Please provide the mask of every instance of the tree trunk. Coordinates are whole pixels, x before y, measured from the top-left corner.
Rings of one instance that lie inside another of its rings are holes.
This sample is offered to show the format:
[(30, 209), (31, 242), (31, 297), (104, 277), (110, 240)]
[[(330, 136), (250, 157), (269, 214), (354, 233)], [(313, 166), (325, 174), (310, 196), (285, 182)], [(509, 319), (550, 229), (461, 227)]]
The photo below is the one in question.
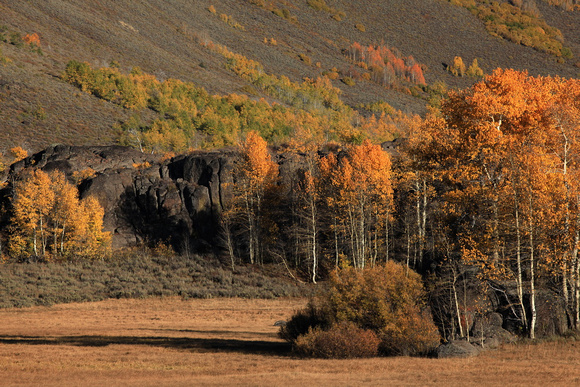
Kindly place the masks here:
[(318, 230), (317, 229), (317, 220), (316, 205), (315, 198), (311, 196), (309, 199), (310, 209), (311, 236), (312, 247), (311, 251), (312, 257), (312, 282), (316, 284), (317, 271), (318, 261), (317, 250), (318, 246), (317, 235)]
[(516, 251), (517, 273), (517, 279), (516, 279), (518, 299), (521, 309), (521, 320), (525, 327), (527, 328), (528, 325), (523, 296), (523, 287), (522, 270), (521, 247), (521, 231), (520, 227), (519, 210), (516, 202), (515, 207), (516, 235)]
[(535, 293), (535, 286), (534, 259), (535, 259), (534, 255), (535, 251), (534, 246), (534, 240), (533, 207), (533, 200), (530, 194), (530, 208), (529, 231), (530, 255), (530, 297), (531, 319), (529, 333), (530, 339), (535, 339), (535, 333), (536, 319), (537, 315), (535, 301), (536, 294)]
[(390, 245), (389, 232), (389, 212), (388, 209), (385, 218), (385, 262), (389, 262), (389, 249)]
[(37, 235), (36, 226), (33, 230), (33, 247), (34, 255), (37, 256), (38, 256), (37, 241)]
[(335, 268), (337, 269), (339, 266), (339, 257), (338, 238), (338, 227), (337, 220), (336, 216), (333, 217), (334, 229), (334, 237), (335, 257)]
[(454, 303), (457, 321), (459, 326), (460, 333), (460, 337), (465, 337), (463, 326), (461, 320), (461, 316), (460, 309), (456, 287), (457, 275), (455, 268), (453, 268), (452, 271), (453, 275), (452, 286), (453, 295), (454, 299)]
[[(580, 242), (580, 212), (578, 212), (576, 222), (576, 230), (574, 242), (574, 246), (571, 258), (574, 266), (572, 271), (574, 276), (573, 281), (574, 307), (574, 325), (576, 329), (580, 329), (580, 257), (578, 249)], [(580, 196), (577, 196), (577, 201), (580, 206)]]
[(245, 196), (246, 213), (248, 224), (248, 240), (249, 246), (248, 246), (250, 262), (251, 264), (255, 264), (255, 257), (254, 234), (254, 218), (253, 220), (254, 215), (253, 210), (252, 201), (249, 197), (249, 193), (246, 193)]

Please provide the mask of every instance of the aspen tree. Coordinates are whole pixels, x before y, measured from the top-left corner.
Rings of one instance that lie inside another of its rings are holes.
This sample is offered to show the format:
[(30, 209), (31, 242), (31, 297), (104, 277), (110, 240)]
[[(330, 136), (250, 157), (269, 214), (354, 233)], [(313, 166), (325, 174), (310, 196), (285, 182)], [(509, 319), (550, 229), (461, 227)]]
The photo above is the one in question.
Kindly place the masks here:
[(243, 207), (247, 230), (248, 251), (250, 263), (263, 263), (262, 251), (264, 211), (263, 205), (264, 199), (268, 191), (274, 188), (278, 174), (278, 166), (272, 159), (268, 150), (266, 141), (255, 131), (251, 131), (247, 135), (245, 142), (240, 146), (241, 154), (241, 160), (238, 166), (239, 177), (236, 182), (235, 191), (240, 194)]
[(51, 188), (51, 182), (48, 174), (40, 170), (37, 170), (30, 173), (22, 180), (15, 183), (13, 205), (13, 223), (18, 228), (20, 232), (17, 239), (13, 239), (14, 245), (11, 247), (19, 251), (26, 250), (29, 243), (32, 245), (32, 251), (35, 256), (45, 256), (48, 240), (48, 233), (47, 228), (48, 218), (54, 204), (55, 199), (55, 195)]

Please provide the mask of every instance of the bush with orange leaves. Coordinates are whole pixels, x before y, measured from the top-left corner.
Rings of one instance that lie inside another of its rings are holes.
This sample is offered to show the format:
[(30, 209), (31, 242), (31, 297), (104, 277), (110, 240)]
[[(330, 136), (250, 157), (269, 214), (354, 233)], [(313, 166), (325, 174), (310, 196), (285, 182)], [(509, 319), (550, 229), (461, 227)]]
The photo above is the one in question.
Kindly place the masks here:
[[(333, 272), (328, 282), (328, 290), (315, 302), (311, 302), (305, 311), (298, 312), (280, 331), (280, 336), (293, 343), (297, 352), (302, 354), (321, 357), (351, 357), (358, 351), (365, 356), (370, 356), (373, 340), (368, 330), (378, 337), (378, 353), (382, 355), (420, 355), (430, 353), (439, 343), (440, 337), (425, 303), (425, 293), (419, 274), (390, 260), (387, 264), (361, 270), (350, 267)], [(356, 350), (347, 348), (346, 341), (352, 345), (359, 339), (364, 341), (364, 345)]]
[(329, 358), (359, 358), (374, 357), (378, 355), (378, 351), (380, 340), (372, 330), (359, 328), (357, 325), (351, 322), (341, 322), (326, 330), (318, 328), (311, 329), (307, 334), (300, 336), (296, 342), (295, 351), (300, 355), (308, 357)]
[(29, 45), (33, 45), (39, 47), (41, 46), (40, 42), (40, 38), (38, 34), (37, 33), (33, 33), (31, 34), (27, 34), (23, 37), (23, 41), (27, 44)]

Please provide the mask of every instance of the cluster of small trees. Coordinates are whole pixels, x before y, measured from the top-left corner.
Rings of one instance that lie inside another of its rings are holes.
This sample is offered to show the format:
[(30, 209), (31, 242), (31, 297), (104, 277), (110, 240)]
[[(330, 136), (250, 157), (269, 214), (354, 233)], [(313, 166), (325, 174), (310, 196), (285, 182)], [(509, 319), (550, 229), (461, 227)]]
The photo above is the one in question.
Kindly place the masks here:
[[(340, 154), (331, 153), (320, 158), (315, 147), (301, 147), (293, 152), (295, 160), (303, 165), (284, 187), (279, 180), (278, 165), (271, 158), (265, 141), (255, 132), (250, 132), (242, 148), (242, 154), (233, 188), (233, 201), (223, 214), (224, 241), (233, 263), (242, 258), (251, 263), (264, 263), (264, 256), (274, 256), (290, 262), (296, 267), (304, 270), (306, 262), (308, 275), (314, 282), (325, 272), (344, 263), (360, 269), (388, 259), (389, 239), (389, 222), (392, 206), (391, 163), (389, 155), (378, 146), (367, 141), (360, 145), (351, 146)], [(280, 228), (288, 231), (283, 234), (279, 233)]]
[(144, 122), (136, 115), (119, 126), (120, 142), (146, 151), (161, 153), (166, 152), (183, 152), (190, 149), (222, 147), (239, 143), (249, 131), (255, 130), (270, 143), (277, 143), (297, 137), (307, 141), (321, 142), (325, 139), (332, 139), (344, 142), (361, 142), (365, 138), (370, 138), (377, 142), (393, 139), (393, 135), (409, 124), (402, 115), (364, 117), (342, 103), (339, 98), (339, 90), (333, 87), (326, 77), (305, 81), (301, 84), (292, 82), (287, 78), (264, 74), (260, 64), (228, 51), (222, 47), (219, 51), (224, 53), (231, 69), (268, 92), (292, 103), (296, 107), (286, 107), (261, 100), (255, 101), (244, 95), (211, 96), (205, 90), (190, 83), (170, 79), (160, 82), (153, 76), (135, 68), (128, 74), (123, 74), (115, 63), (109, 68), (94, 69), (87, 63), (72, 61), (67, 65), (63, 78), (84, 91), (137, 112), (147, 107), (159, 113), (159, 117), (151, 122)]
[(263, 90), (270, 95), (279, 98), (295, 107), (312, 111), (326, 108), (332, 110), (348, 110), (347, 106), (343, 104), (339, 97), (341, 92), (338, 88), (334, 87), (326, 77), (320, 77), (315, 80), (306, 78), (302, 83), (291, 82), (286, 76), (277, 76), (273, 74), (269, 74), (265, 72), (261, 63), (231, 51), (225, 46), (211, 42), (204, 44), (206, 48), (223, 56), (226, 60), (226, 67), (244, 79)]
[[(468, 90), (450, 93), (439, 114), (431, 116), (410, 135), (393, 166), (386, 152), (368, 142), (333, 152), (304, 147), (296, 150), (302, 165), (295, 176), (281, 183), (276, 181), (278, 171), (262, 143), (261, 159), (271, 167), (261, 169), (265, 176), (260, 209), (237, 205), (245, 212), (246, 229), (229, 222), (230, 232), (238, 234), (229, 250), (234, 260), (247, 258), (249, 246), (259, 246), (260, 262), (278, 260), (301, 271), (313, 281), (345, 264), (359, 270), (393, 260), (401, 262), (407, 267), (434, 274), (431, 289), (437, 300), (438, 321), (446, 338), (468, 335), (470, 326), (477, 314), (488, 310), (473, 296), (493, 287), (505, 293), (509, 309), (523, 331), (534, 337), (537, 323), (537, 292), (542, 288), (544, 297), (564, 300), (574, 327), (580, 325), (580, 185), (580, 157), (578, 125), (580, 121), (580, 82), (552, 77), (530, 77), (525, 72), (498, 70)], [(260, 216), (259, 227), (252, 226), (255, 232), (251, 238), (249, 216)], [(254, 169), (254, 162), (244, 164), (244, 168)]]
[[(498, 2), (483, 0), (449, 0), (468, 9), (483, 21), (489, 33), (521, 45), (532, 47), (537, 50), (545, 52), (559, 57), (572, 58), (572, 51), (563, 45), (564, 40), (560, 30), (547, 24), (540, 14), (534, 2), (521, 0), (506, 2)], [(547, 2), (558, 4), (570, 4), (570, 1), (554, 1), (550, 0)]]
[(477, 59), (475, 57), (472, 63), (467, 70), (465, 64), (460, 56), (454, 56), (453, 63), (447, 66), (447, 71), (448, 71), (455, 76), (463, 77), (464, 75), (475, 77), (481, 77), (484, 75), (483, 71), (479, 66)]
[(391, 49), (386, 46), (363, 46), (355, 41), (348, 49), (347, 52), (348, 58), (362, 68), (370, 70), (370, 78), (375, 82), (387, 87), (391, 86), (398, 80), (402, 80), (420, 85), (425, 85), (426, 83), (421, 65), (415, 61), (412, 56), (406, 57), (402, 57), (396, 49)]
[(63, 174), (59, 172), (47, 173), (41, 170), (29, 171), (13, 184), (13, 194), (10, 213), (9, 239), (6, 250), (10, 256), (17, 259), (26, 259), (61, 260), (81, 257), (93, 259), (106, 257), (110, 245), (110, 235), (103, 231), (103, 209), (96, 198), (90, 197), (79, 200), (77, 188), (68, 182)]

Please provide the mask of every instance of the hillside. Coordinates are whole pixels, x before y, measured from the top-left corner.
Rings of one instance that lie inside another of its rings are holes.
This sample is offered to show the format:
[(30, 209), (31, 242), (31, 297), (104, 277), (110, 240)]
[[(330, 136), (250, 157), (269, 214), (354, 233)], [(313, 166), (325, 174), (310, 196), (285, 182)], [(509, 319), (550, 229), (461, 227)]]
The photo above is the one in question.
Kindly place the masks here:
[[(578, 76), (577, 59), (558, 60), (555, 56), (491, 36), (479, 19), (467, 10), (442, 0), (370, 0), (363, 3), (343, 0), (326, 1), (326, 9), (316, 10), (305, 1), (209, 1), (159, 0), (125, 1), (102, 0), (87, 3), (79, 0), (54, 0), (49, 1), (4, 2), (0, 7), (0, 23), (9, 35), (16, 32), (22, 35), (37, 33), (40, 39), (42, 54), (6, 42), (0, 43), (1, 53), (8, 63), (0, 64), (0, 151), (19, 144), (31, 153), (54, 143), (81, 145), (108, 145), (116, 142), (114, 124), (128, 120), (133, 112), (80, 91), (60, 78), (69, 60), (85, 61), (96, 68), (118, 62), (123, 73), (136, 66), (160, 79), (177, 78), (203, 87), (211, 94), (240, 93), (274, 102), (275, 98), (252, 86), (225, 67), (225, 58), (201, 45), (213, 42), (261, 63), (266, 73), (287, 76), (291, 81), (301, 82), (304, 77), (314, 78), (335, 67), (343, 75), (358, 71), (343, 53), (354, 42), (364, 45), (385, 45), (400, 52), (403, 57), (413, 56), (422, 66), (427, 84), (441, 81), (453, 88), (462, 88), (473, 83), (476, 78), (452, 76), (445, 68), (458, 55), (468, 64), (476, 57), (486, 74), (498, 67), (526, 69), (533, 75)], [(426, 95), (412, 96), (402, 88), (386, 88), (360, 78), (350, 87), (336, 78), (332, 85), (341, 89), (343, 102), (353, 107), (382, 100), (405, 113), (426, 114)], [(537, 7), (547, 23), (561, 30), (567, 47), (578, 57), (580, 53), (580, 13), (566, 12), (538, 1)]]

